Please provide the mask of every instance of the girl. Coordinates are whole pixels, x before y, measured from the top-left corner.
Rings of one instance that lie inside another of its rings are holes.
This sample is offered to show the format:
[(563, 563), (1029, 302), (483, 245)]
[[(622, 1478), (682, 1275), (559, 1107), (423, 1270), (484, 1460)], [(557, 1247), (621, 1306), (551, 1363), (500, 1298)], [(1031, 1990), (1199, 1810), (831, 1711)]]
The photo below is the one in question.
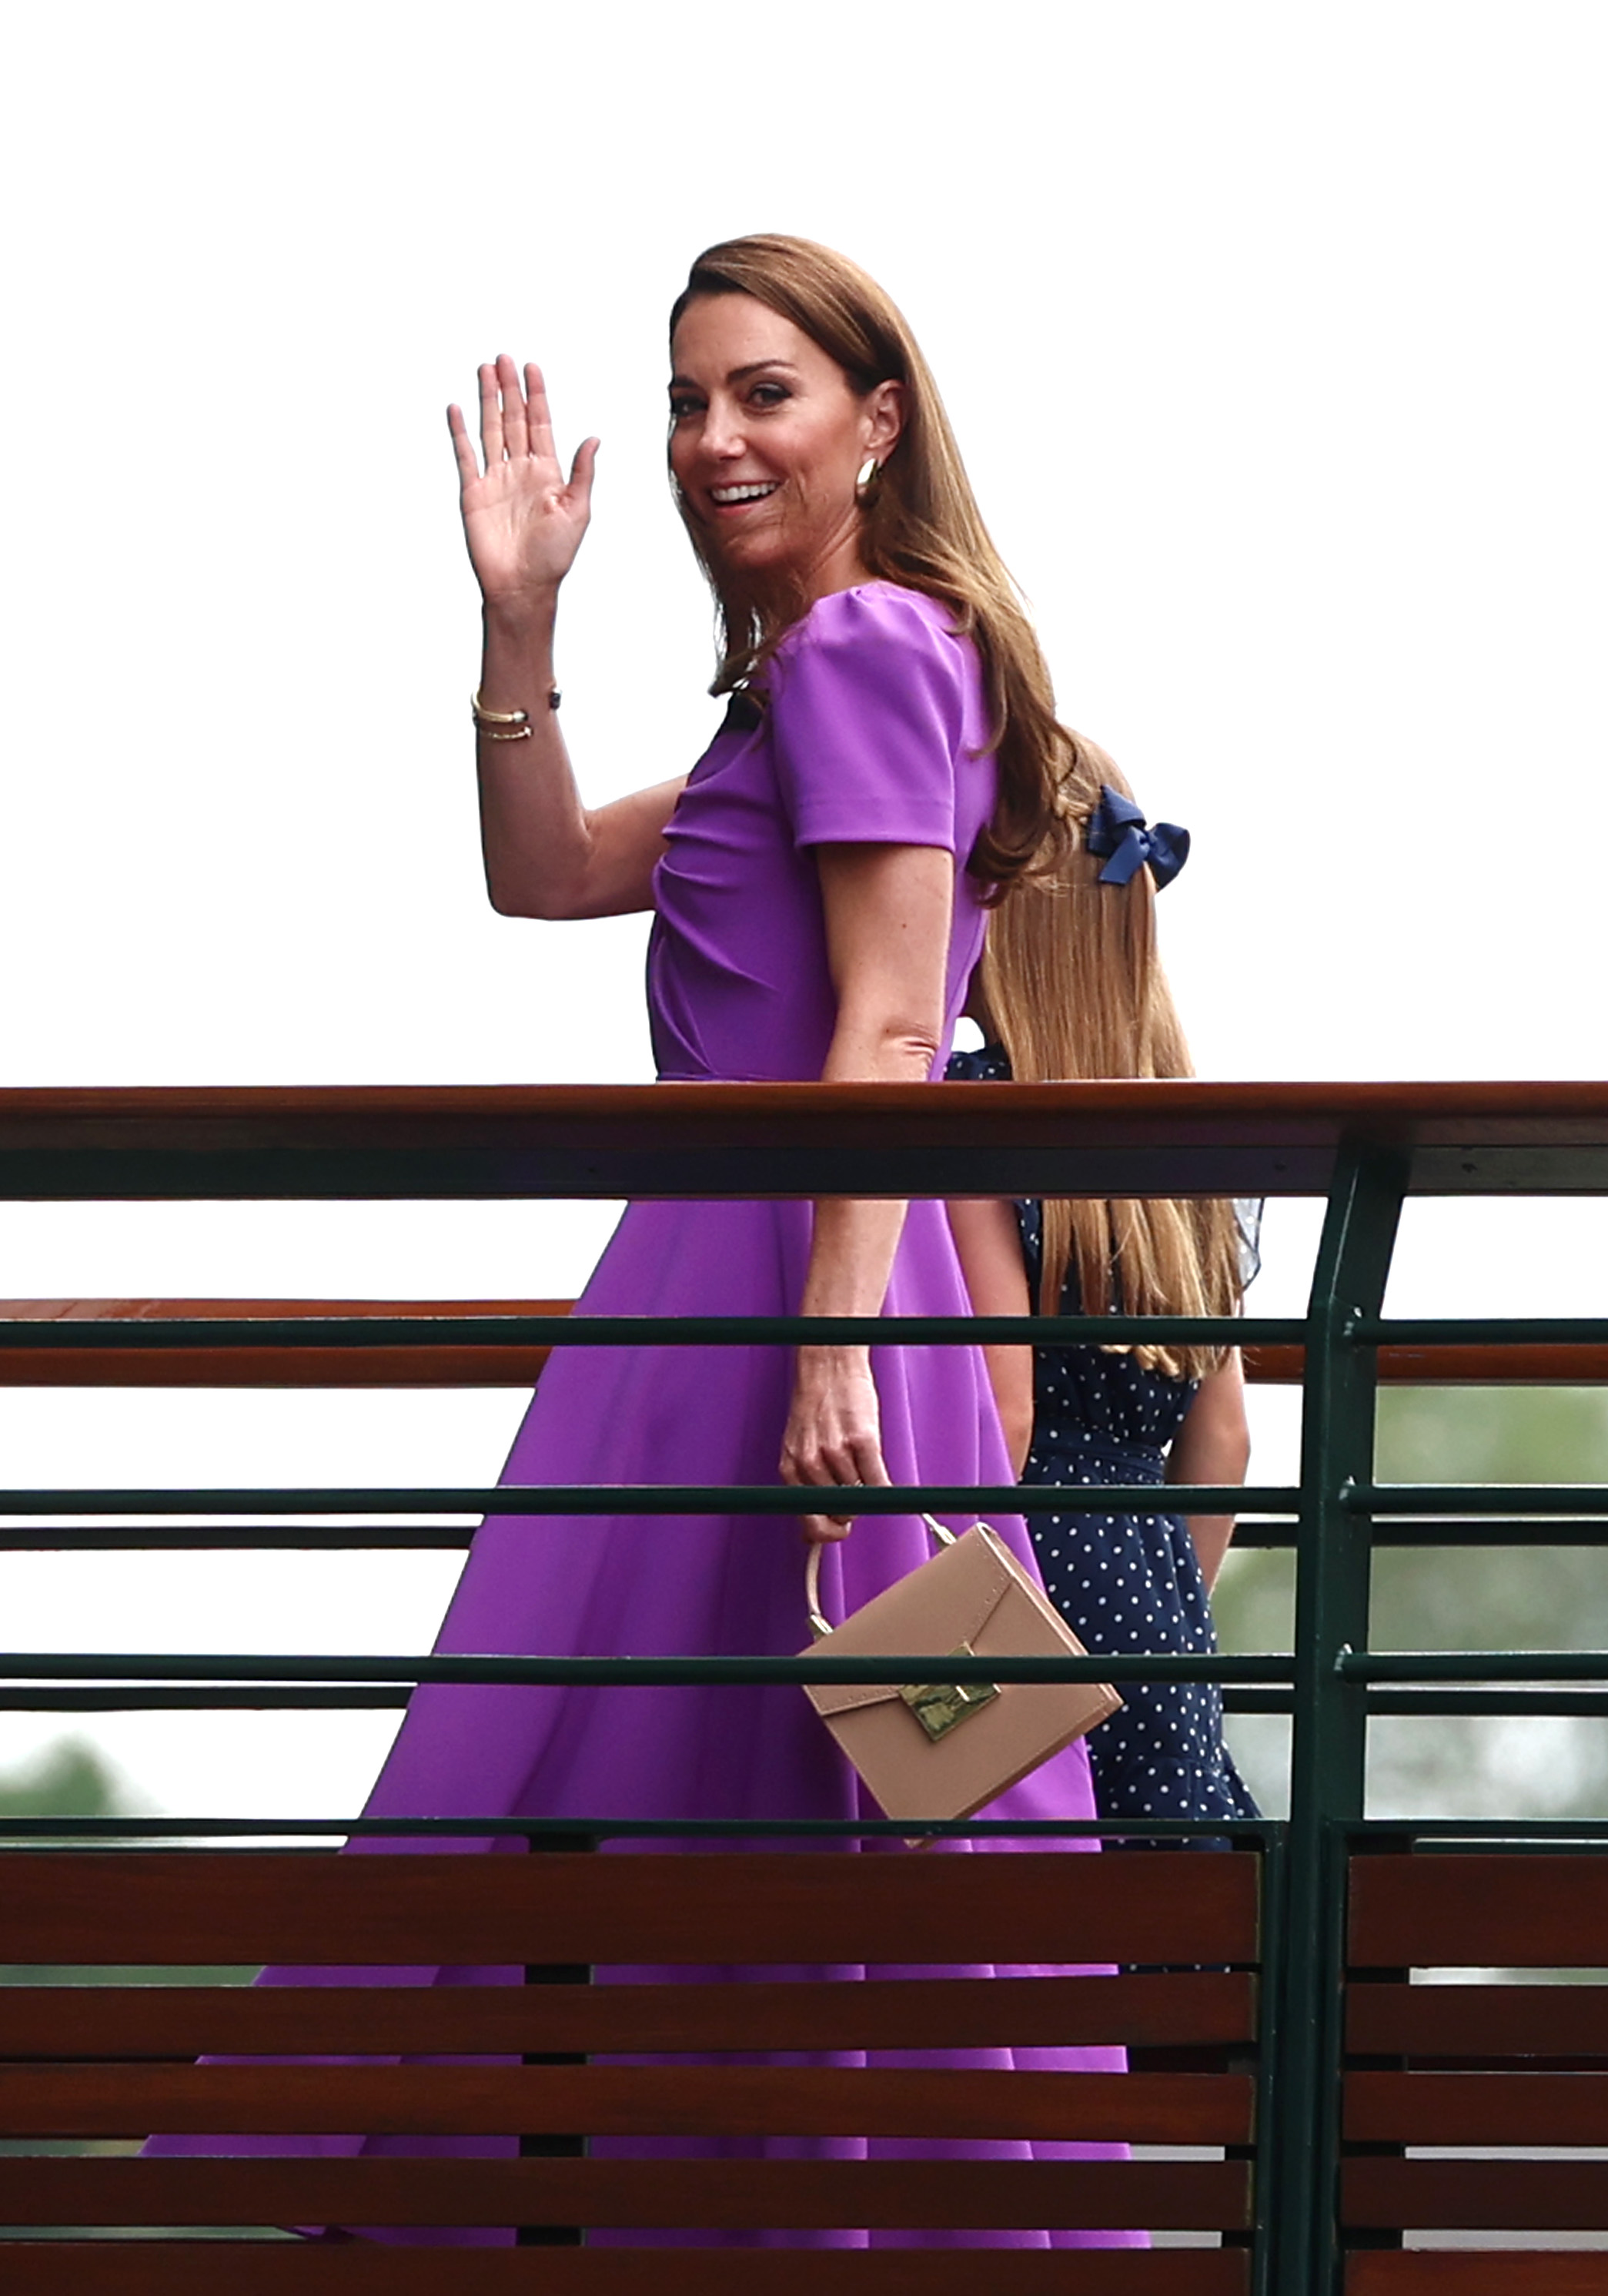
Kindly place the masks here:
[[(1188, 857), (1188, 833), (1167, 824), (1148, 827), (1114, 762), (1079, 736), (1057, 800), (1073, 847), (1051, 873), (1029, 879), (994, 914), (967, 1008), (986, 1036), (983, 1051), (956, 1053), (946, 1073), (964, 1080), (1185, 1077), (1193, 1067), (1155, 948), (1155, 896)], [(1250, 1454), (1237, 1349), (1086, 1346), (987, 1350), (1005, 1434), (1018, 1475), (1032, 1485), (1241, 1482)], [(1233, 1313), (1255, 1266), (1255, 1209), (1221, 1201), (1090, 1200), (952, 1203), (950, 1218), (978, 1314), (1113, 1312), (1201, 1315)], [(1091, 1652), (1207, 1653), (1216, 1649), (1208, 1595), (1231, 1537), (1233, 1519), (1091, 1512), (1032, 1516), (1032, 1537), (1049, 1593)], [(1220, 1692), (1206, 1684), (1155, 1685), (1123, 1684), (1124, 1706), (1089, 1738), (1097, 1804), (1102, 1816), (1232, 1820), (1259, 1814), (1222, 1739)]]

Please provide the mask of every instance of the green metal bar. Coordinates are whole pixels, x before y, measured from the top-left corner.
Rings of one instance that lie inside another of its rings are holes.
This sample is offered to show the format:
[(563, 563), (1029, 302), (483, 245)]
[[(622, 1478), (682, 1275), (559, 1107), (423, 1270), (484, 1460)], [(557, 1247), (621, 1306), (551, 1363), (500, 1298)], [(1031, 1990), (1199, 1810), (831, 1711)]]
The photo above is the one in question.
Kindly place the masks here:
[(0, 1713), (116, 1713), (157, 1711), (405, 1710), (412, 1693), (410, 1684), (389, 1685), (254, 1685), (244, 1688), (216, 1687), (0, 1688)]
[(859, 1839), (902, 1840), (915, 1832), (939, 1839), (1152, 1839), (1229, 1838), (1237, 1847), (1251, 1848), (1281, 1837), (1284, 1821), (1145, 1819), (1124, 1824), (1098, 1819), (1067, 1820), (788, 1820), (763, 1818), (722, 1820), (548, 1819), (502, 1815), (456, 1817), (287, 1817), (80, 1816), (69, 1815), (0, 1818), (0, 1839), (200, 1841), (227, 1838), (471, 1838), (547, 1839), (584, 1834), (594, 1840)]
[[(254, 1684), (240, 1687), (223, 1685), (68, 1688), (53, 1685), (0, 1689), (0, 1712), (112, 1713), (156, 1711), (404, 1710), (413, 1695), (411, 1684), (289, 1685)], [(1547, 1718), (1559, 1716), (1599, 1719), (1608, 1717), (1608, 1690), (1530, 1687), (1519, 1689), (1444, 1688), (1370, 1689), (1366, 1705), (1369, 1718)], [(1291, 1715), (1294, 1702), (1292, 1690), (1240, 1685), (1226, 1682), (1221, 1702), (1227, 1714)]]
[(1335, 1676), (1349, 1683), (1388, 1683), (1486, 1680), (1509, 1682), (1608, 1681), (1608, 1651), (1584, 1650), (1577, 1652), (1433, 1652), (1375, 1653), (1342, 1651), (1334, 1660)]
[(609, 1686), (842, 1683), (878, 1685), (903, 1680), (967, 1683), (1065, 1683), (1113, 1681), (1284, 1683), (1291, 1677), (1291, 1661), (1286, 1657), (1121, 1653), (1072, 1657), (911, 1653), (833, 1656), (828, 1645), (797, 1656), (602, 1657), (462, 1654), (397, 1657), (218, 1654), (0, 1652), (0, 1681), (341, 1683)]
[(333, 1551), (354, 1549), (449, 1551), (468, 1549), (475, 1532), (473, 1525), (362, 1524), (306, 1525), (290, 1521), (223, 1525), (208, 1524), (151, 1525), (135, 1521), (101, 1524), (14, 1525), (0, 1518), (0, 1553), (135, 1551), (284, 1550)]
[[(67, 1351), (110, 1348), (145, 1350), (249, 1348), (578, 1347), (840, 1344), (912, 1345), (1030, 1342), (1040, 1346), (1109, 1343), (1301, 1345), (1308, 1332), (1302, 1319), (1168, 1316), (691, 1316), (457, 1315), (393, 1316), (308, 1314), (297, 1316), (40, 1319), (0, 1316), (0, 1349)], [(1608, 1341), (1608, 1318), (1392, 1319), (1358, 1316), (1345, 1327), (1346, 1341), (1361, 1346), (1500, 1347), (1520, 1345), (1600, 1345)]]
[(780, 1344), (926, 1345), (1140, 1343), (1220, 1345), (1299, 1345), (1305, 1327), (1292, 1318), (1246, 1319), (1200, 1316), (330, 1316), (47, 1320), (0, 1317), (0, 1349), (73, 1351), (110, 1348), (150, 1350), (247, 1348), (324, 1349), (547, 1346), (586, 1348)]
[[(796, 1514), (819, 1511), (820, 1490), (788, 1486), (555, 1485), (478, 1487), (118, 1489), (92, 1487), (0, 1490), (0, 1516), (124, 1515), (412, 1513), (542, 1517), (552, 1514)], [(1507, 1521), (1493, 1526), (1488, 1543), (1531, 1542), (1548, 1517), (1608, 1518), (1608, 1485), (1376, 1485), (1364, 1478), (1347, 1478), (1325, 1500), (1337, 1519), (1495, 1516), (1527, 1518), (1526, 1531)], [(1089, 1513), (1090, 1486), (990, 1485), (867, 1487), (856, 1489), (853, 1512), (860, 1516), (903, 1514), (921, 1509), (939, 1514)], [(1169, 1512), (1294, 1516), (1302, 1496), (1296, 1486), (1100, 1485), (1103, 1511), (1148, 1511), (1163, 1494)], [(1400, 1543), (1439, 1544), (1458, 1526), (1454, 1520)], [(1257, 1526), (1246, 1523), (1246, 1543), (1257, 1543)]]
[(1608, 1715), (1608, 1690), (1531, 1690), (1428, 1689), (1420, 1690), (1370, 1690), (1367, 1707), (1371, 1718), (1381, 1716), (1420, 1718), (1449, 1716), (1550, 1718), (1555, 1716), (1602, 1718)]
[(1276, 2296), (1277, 2235), (1281, 2218), (1275, 2130), (1278, 2112), (1284, 2002), (1279, 1975), (1287, 1966), (1289, 1953), (1286, 1927), (1289, 1905), (1287, 1823), (1273, 1825), (1262, 1843), (1261, 1913), (1261, 1966), (1257, 1984), (1257, 2042), (1253, 2185), (1252, 2296)]
[[(412, 1685), (180, 1685), (78, 1688), (46, 1685), (22, 1689), (0, 1686), (0, 1713), (116, 1713), (156, 1711), (404, 1710), (412, 1700)], [(1370, 1711), (1533, 1712), (1536, 1699), (1518, 1693), (1454, 1692), (1378, 1693), (1369, 1698)], [(1293, 1711), (1293, 1693), (1286, 1689), (1229, 1685), (1224, 1688), (1222, 1702), (1225, 1712), (1286, 1715)], [(1560, 1693), (1543, 1710), (1597, 1715), (1608, 1711), (1608, 1694)], [(1470, 1702), (1488, 1695), (1493, 1702), (1490, 1708)]]
[(1608, 1317), (1514, 1317), (1491, 1319), (1388, 1318), (1362, 1316), (1356, 1319), (1350, 1335), (1361, 1345), (1473, 1347), (1530, 1345), (1599, 1345), (1608, 1341)]
[[(86, 1524), (12, 1525), (0, 1517), (0, 1552), (159, 1550), (462, 1550), (475, 1535), (471, 1524), (355, 1523), (306, 1524), (287, 1521), (220, 1524), (147, 1524), (136, 1521)], [(1608, 1546), (1608, 1517), (1568, 1519), (1415, 1520), (1407, 1517), (1375, 1521), (1374, 1545), (1377, 1548), (1569, 1547)], [(1294, 1517), (1240, 1519), (1235, 1534), (1235, 1548), (1262, 1550), (1294, 1548), (1298, 1527)], [(1047, 1503), (1036, 1499), (1024, 1507), (1018, 1494), (1016, 1512), (1037, 1512)], [(1168, 1507), (1176, 1506), (1179, 1486), (1164, 1486)]]
[(1453, 1515), (1465, 1511), (1472, 1514), (1558, 1515), (1608, 1515), (1608, 1485), (1520, 1484), (1516, 1485), (1380, 1485), (1362, 1477), (1348, 1480), (1338, 1502), (1343, 1510), (1355, 1515)]
[[(1448, 1521), (1435, 1518), (1420, 1521), (1408, 1518), (1375, 1520), (1373, 1546), (1399, 1548), (1523, 1546), (1529, 1552), (1546, 1547), (1599, 1546), (1608, 1544), (1608, 1518), (1551, 1520), (1545, 1518)], [(1279, 1521), (1242, 1521), (1236, 1526), (1235, 1547), (1266, 1549), (1293, 1546), (1297, 1541), (1294, 1528)], [(0, 1549), (6, 1544), (6, 1534), (0, 1529)]]
[[(90, 1488), (0, 1491), (0, 1516), (45, 1515), (335, 1514), (363, 1513), (450, 1513), (497, 1516), (740, 1514), (789, 1515), (820, 1512), (822, 1496), (820, 1487), (759, 1486), (581, 1485), (371, 1488), (110, 1489)], [(1097, 1494), (1087, 1486), (969, 1485), (854, 1487), (855, 1516), (908, 1514), (921, 1510), (942, 1515), (977, 1513), (1087, 1513)], [(1098, 1487), (1101, 1510), (1149, 1511), (1163, 1491), (1170, 1513), (1232, 1513), (1242, 1505), (1262, 1512), (1294, 1513), (1300, 1499), (1295, 1488), (1147, 1484)]]
[(1278, 1992), (1278, 2038), (1271, 2079), (1270, 2170), (1278, 2203), (1269, 2296), (1338, 2296), (1342, 2266), (1337, 2217), (1345, 1862), (1336, 1829), (1364, 1814), (1367, 1714), (1364, 1693), (1335, 1672), (1334, 1658), (1341, 1645), (1367, 1646), (1371, 1562), (1370, 1521), (1343, 1504), (1343, 1486), (1372, 1474), (1377, 1355), (1350, 1337), (1359, 1320), (1379, 1313), (1409, 1171), (1408, 1157), (1393, 1150), (1362, 1147), (1344, 1150), (1338, 1160), (1314, 1271), (1304, 1357), (1301, 1523), (1298, 1541), (1288, 1887), (1282, 1933), (1288, 1946), (1282, 1965), (1263, 1977)]
[(1365, 1845), (1378, 1838), (1431, 1842), (1449, 1854), (1466, 1848), (1482, 1852), (1496, 1848), (1546, 1849), (1562, 1843), (1578, 1842), (1588, 1848), (1608, 1849), (1608, 1820), (1397, 1819), (1366, 1821), (1350, 1830), (1354, 1841)]

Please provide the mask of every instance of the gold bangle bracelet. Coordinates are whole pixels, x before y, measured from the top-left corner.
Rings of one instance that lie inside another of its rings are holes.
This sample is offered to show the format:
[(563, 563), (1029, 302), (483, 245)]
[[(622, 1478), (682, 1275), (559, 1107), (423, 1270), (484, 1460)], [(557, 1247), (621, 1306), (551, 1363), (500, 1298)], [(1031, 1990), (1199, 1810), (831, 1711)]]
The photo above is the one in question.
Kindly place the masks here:
[(510, 730), (500, 731), (488, 725), (481, 725), (477, 721), (478, 730), (490, 741), (499, 742), (518, 742), (534, 738), (534, 729), (528, 723)]
[(478, 688), (471, 697), (471, 715), (477, 726), (504, 726), (525, 725), (527, 721), (527, 713), (522, 709), (507, 711), (494, 710), (484, 704)]
[[(494, 726), (529, 726), (529, 714), (522, 709), (507, 711), (494, 710), (483, 704), (478, 689), (471, 697), (471, 717), (478, 729), (486, 731)], [(546, 706), (551, 710), (558, 710), (562, 697), (556, 685), (550, 688), (546, 699)]]

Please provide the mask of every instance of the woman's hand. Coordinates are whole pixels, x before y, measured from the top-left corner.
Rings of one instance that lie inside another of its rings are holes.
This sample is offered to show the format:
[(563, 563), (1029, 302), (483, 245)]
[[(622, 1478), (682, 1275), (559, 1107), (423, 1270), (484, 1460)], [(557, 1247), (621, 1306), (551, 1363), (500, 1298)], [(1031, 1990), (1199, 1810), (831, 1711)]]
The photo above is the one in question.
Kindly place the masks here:
[(505, 610), (551, 602), (574, 560), (588, 524), (598, 439), (586, 439), (577, 452), (567, 483), (556, 455), (543, 380), (536, 365), (525, 366), (523, 389), (512, 358), (502, 354), (494, 364), (479, 367), (480, 427), (485, 468), (481, 469), (460, 406), (449, 406), (448, 420), (461, 480), (461, 507), (471, 563), (488, 607)]
[[(807, 1346), (798, 1349), (793, 1398), (779, 1467), (782, 1481), (789, 1485), (833, 1487), (887, 1486), (890, 1480), (882, 1454), (878, 1402), (867, 1348)], [(840, 1540), (848, 1535), (853, 1517), (822, 1515), (799, 1517), (804, 1538), (812, 1544)]]

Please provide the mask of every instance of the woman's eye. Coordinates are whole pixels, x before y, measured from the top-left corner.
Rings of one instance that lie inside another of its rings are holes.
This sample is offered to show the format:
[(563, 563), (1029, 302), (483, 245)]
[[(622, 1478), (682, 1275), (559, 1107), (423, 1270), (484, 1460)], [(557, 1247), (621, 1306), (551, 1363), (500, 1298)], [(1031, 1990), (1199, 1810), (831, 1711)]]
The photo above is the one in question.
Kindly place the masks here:
[(673, 398), (670, 403), (670, 418), (673, 422), (682, 421), (698, 411), (698, 402), (691, 398)]
[(786, 386), (775, 381), (756, 383), (751, 395), (753, 403), (762, 406), (776, 406), (786, 400), (790, 395)]

